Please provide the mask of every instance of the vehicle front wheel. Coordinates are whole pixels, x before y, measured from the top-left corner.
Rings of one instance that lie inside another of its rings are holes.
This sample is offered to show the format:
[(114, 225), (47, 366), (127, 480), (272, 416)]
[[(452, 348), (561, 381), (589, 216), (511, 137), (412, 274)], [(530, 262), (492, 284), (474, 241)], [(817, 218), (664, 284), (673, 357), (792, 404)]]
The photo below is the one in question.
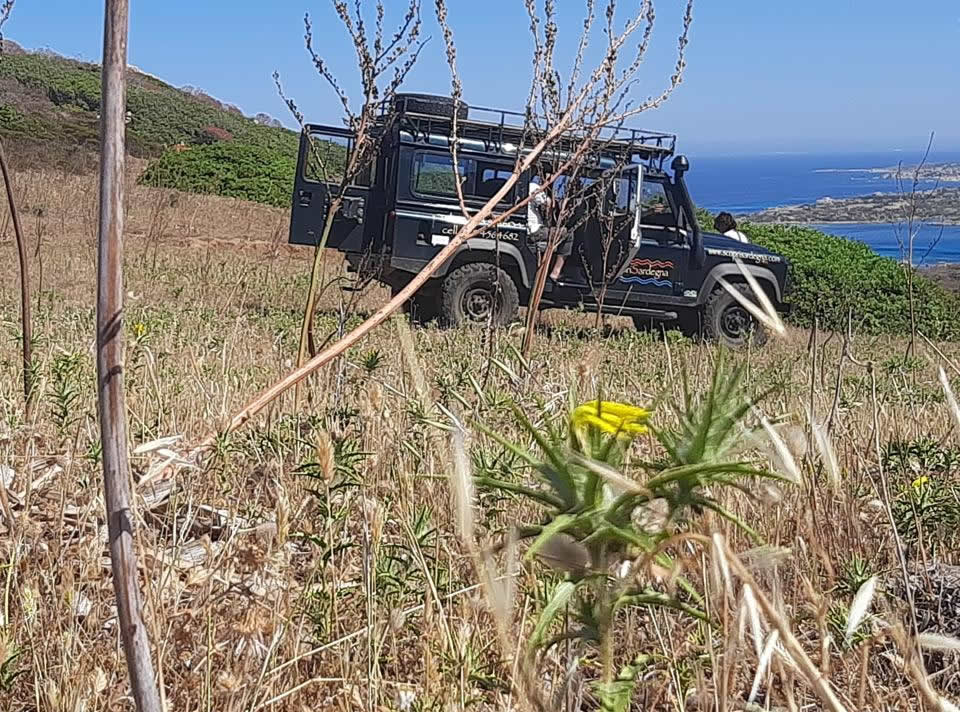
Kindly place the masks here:
[(516, 285), (508, 273), (492, 264), (482, 263), (470, 263), (456, 269), (446, 276), (443, 282), (440, 301), (440, 317), (445, 326), (458, 326), (468, 323), (491, 323), (495, 326), (506, 326), (516, 317), (519, 307), (519, 297)]
[[(731, 294), (723, 288), (719, 288), (710, 295), (705, 306), (703, 324), (704, 334), (708, 339), (732, 348), (741, 348), (751, 343), (755, 346), (761, 346), (766, 343), (768, 336), (767, 329)], [(751, 289), (746, 284), (733, 284), (733, 289), (755, 305), (757, 301)]]

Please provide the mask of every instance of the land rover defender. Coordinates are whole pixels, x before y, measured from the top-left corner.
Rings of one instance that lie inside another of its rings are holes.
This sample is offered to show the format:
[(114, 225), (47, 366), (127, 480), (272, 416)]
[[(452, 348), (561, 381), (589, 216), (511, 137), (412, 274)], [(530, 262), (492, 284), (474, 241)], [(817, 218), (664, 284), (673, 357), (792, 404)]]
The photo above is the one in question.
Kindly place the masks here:
[[(736, 259), (750, 272), (779, 311), (787, 312), (788, 260), (764, 248), (701, 230), (684, 177), (690, 166), (685, 156), (675, 154), (675, 135), (616, 127), (603, 130), (587, 167), (573, 180), (554, 183), (554, 194), (603, 185), (572, 226), (574, 247), (558, 280), (547, 281), (540, 307), (581, 309), (632, 317), (638, 328), (666, 322), (733, 347), (766, 341), (763, 326), (719, 283), (722, 277), (749, 299), (756, 301)], [(459, 177), (467, 211), (475, 211), (492, 199), (511, 175), (524, 142), (523, 116), (514, 112), (457, 106), (458, 166), (455, 172), (450, 147), (455, 109), (449, 98), (418, 94), (400, 94), (378, 124), (376, 160), (347, 187), (326, 246), (344, 253), (349, 271), (371, 277), (396, 291), (409, 282), (466, 222), (459, 204), (454, 175)], [(419, 291), (410, 306), (422, 319), (437, 317), (447, 326), (478, 322), (506, 325), (529, 303), (544, 240), (531, 234), (525, 207), (489, 231), (467, 241)], [(302, 131), (293, 198), (289, 243), (316, 246), (321, 236), (332, 197), (338, 190), (354, 137), (343, 128), (309, 125)], [(527, 196), (534, 169), (521, 176), (496, 210), (500, 214)], [(551, 154), (562, 156), (563, 142)]]

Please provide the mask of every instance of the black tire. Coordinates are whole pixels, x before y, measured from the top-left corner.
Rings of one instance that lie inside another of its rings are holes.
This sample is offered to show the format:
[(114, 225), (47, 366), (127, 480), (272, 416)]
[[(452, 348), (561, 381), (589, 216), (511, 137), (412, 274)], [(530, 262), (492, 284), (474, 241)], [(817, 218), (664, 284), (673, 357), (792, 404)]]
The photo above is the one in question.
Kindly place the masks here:
[(494, 326), (506, 326), (515, 319), (519, 308), (519, 297), (517, 287), (510, 275), (502, 269), (488, 263), (469, 263), (457, 268), (445, 277), (440, 296), (440, 321), (446, 326), (454, 327), (470, 323), (487, 324), (491, 319)]
[[(710, 340), (718, 342), (730, 348), (742, 348), (748, 345), (763, 346), (768, 338), (767, 329), (751, 315), (736, 298), (721, 286), (712, 293), (705, 304), (703, 324), (704, 335)], [(755, 305), (757, 301), (750, 287), (744, 284), (735, 284), (731, 287)]]

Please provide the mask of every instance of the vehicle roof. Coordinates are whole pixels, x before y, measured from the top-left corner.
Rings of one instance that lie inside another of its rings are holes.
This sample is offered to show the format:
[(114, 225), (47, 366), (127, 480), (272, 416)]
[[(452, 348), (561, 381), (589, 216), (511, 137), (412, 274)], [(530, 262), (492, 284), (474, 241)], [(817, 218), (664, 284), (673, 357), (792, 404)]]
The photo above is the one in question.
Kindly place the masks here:
[[(456, 133), (461, 150), (514, 159), (520, 151), (529, 151), (532, 143), (531, 130), (525, 123), (525, 115), (507, 110), (468, 106), (469, 116), (456, 119)], [(649, 172), (662, 173), (664, 162), (675, 153), (676, 134), (640, 129), (618, 125), (599, 126), (593, 151), (598, 167), (606, 168), (625, 163), (644, 163)], [(452, 117), (406, 110), (406, 103), (401, 101), (396, 111), (385, 105), (378, 122), (380, 129), (385, 128), (392, 120), (397, 120), (401, 142), (406, 144), (449, 149), (450, 139), (454, 132), (454, 121)], [(580, 147), (582, 140), (582, 132), (571, 132), (560, 139), (544, 156), (544, 160), (555, 160)], [(307, 129), (328, 128), (308, 124)], [(349, 134), (349, 130), (337, 129), (337, 133)]]

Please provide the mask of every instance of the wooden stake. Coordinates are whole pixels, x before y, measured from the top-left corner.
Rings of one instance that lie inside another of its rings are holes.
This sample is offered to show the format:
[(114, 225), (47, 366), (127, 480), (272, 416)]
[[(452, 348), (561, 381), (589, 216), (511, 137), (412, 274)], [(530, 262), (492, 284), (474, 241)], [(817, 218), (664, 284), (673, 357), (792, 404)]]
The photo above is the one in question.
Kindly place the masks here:
[(123, 371), (124, 365), (123, 296), (123, 197), (125, 154), (125, 86), (128, 20), (128, 0), (106, 0), (102, 70), (99, 240), (98, 249), (97, 347), (98, 393), (105, 497), (113, 578), (121, 635), (134, 699), (139, 712), (160, 712), (161, 704), (154, 674), (146, 625), (143, 619), (137, 560), (134, 546)]

